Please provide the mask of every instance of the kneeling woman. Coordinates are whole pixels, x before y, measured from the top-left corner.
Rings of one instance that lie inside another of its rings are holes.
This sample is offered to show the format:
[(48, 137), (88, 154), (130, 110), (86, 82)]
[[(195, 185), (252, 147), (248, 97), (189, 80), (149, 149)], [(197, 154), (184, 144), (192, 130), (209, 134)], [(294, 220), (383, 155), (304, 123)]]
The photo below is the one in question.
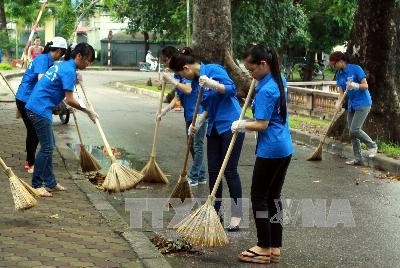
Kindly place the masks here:
[(253, 78), (260, 82), (256, 87), (256, 92), (253, 104), (253, 115), (255, 120), (250, 122), (243, 120), (235, 121), (232, 126), (232, 132), (258, 131), (258, 135), (256, 151), (256, 161), (254, 166), (251, 189), (251, 202), (256, 225), (258, 241), (257, 245), (240, 254), (239, 259), (244, 262), (259, 263), (279, 262), (280, 248), (282, 244), (282, 206), (280, 198), (282, 188), (293, 150), (288, 123), (287, 102), (287, 94), (285, 90), (286, 81), (281, 77), (278, 59), (275, 51), (258, 45), (253, 45), (244, 53), (244, 64)]
[[(199, 60), (194, 56), (190, 48), (183, 48), (181, 52), (173, 55), (170, 60), (169, 66), (174, 72), (187, 79), (192, 80), (192, 88), (196, 83), (204, 87), (202, 105), (204, 110), (202, 119), (208, 118), (207, 139), (207, 152), (210, 192), (212, 191), (224, 158), (233, 135), (230, 129), (232, 123), (239, 118), (241, 110), (236, 94), (236, 89), (234, 84), (223, 67), (217, 64), (201, 64)], [(234, 202), (231, 211), (232, 216), (228, 231), (238, 231), (242, 213), (241, 201), (242, 195), (241, 181), (237, 169), (244, 138), (244, 132), (238, 136), (224, 174), (227, 182), (231, 198)], [(220, 184), (216, 195), (217, 200), (222, 198), (222, 184)], [(218, 200), (215, 204), (216, 212), (220, 210), (221, 201)], [(196, 128), (189, 127), (189, 135), (195, 135)], [(201, 122), (196, 122), (196, 126), (201, 126)], [(218, 213), (222, 216), (222, 211)]]
[(32, 179), (32, 186), (38, 189), (41, 195), (47, 197), (53, 196), (43, 186), (47, 187), (51, 191), (65, 191), (64, 187), (57, 183), (53, 170), (52, 160), (53, 150), (55, 142), (52, 127), (52, 110), (65, 98), (68, 105), (87, 113), (93, 122), (97, 116), (95, 113), (80, 106), (78, 102), (73, 95), (74, 87), (77, 77), (76, 71), (84, 69), (94, 60), (94, 51), (92, 47), (86, 43), (79, 43), (72, 52), (69, 47), (67, 51), (63, 62), (52, 66), (39, 81), (36, 85), (26, 105), (27, 115), (34, 126), (40, 143), (40, 149), (36, 156), (34, 173)]

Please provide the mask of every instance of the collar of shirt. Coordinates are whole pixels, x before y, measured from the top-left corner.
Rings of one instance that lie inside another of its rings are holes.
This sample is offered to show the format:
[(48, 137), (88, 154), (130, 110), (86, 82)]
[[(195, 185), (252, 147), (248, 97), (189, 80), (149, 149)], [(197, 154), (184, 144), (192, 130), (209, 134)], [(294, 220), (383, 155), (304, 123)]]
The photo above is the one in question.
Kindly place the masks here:
[(266, 75), (260, 80), (255, 89), (257, 93), (265, 84), (267, 84), (270, 79), (272, 78), (272, 74), (270, 73), (269, 73)]

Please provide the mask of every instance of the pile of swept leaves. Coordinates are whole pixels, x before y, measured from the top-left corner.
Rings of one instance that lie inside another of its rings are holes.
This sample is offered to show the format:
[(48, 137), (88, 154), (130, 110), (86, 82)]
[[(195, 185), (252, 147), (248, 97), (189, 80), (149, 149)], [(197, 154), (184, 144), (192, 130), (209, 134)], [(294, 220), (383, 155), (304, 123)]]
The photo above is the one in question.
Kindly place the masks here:
[(176, 240), (166, 238), (158, 234), (157, 234), (149, 240), (157, 247), (157, 249), (163, 254), (169, 254), (181, 252), (193, 253), (197, 253), (197, 251), (194, 251), (192, 245), (183, 239), (182, 238), (174, 239)]

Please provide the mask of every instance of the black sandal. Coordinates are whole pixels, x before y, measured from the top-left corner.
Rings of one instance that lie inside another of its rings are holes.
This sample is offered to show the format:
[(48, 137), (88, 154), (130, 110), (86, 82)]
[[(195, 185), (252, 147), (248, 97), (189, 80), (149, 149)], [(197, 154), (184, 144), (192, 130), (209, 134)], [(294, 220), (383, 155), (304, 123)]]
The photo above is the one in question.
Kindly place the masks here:
[[(251, 263), (266, 264), (270, 263), (270, 255), (267, 255), (259, 254), (249, 249), (245, 251), (252, 254), (255, 256), (246, 256), (242, 254), (239, 254), (238, 259), (243, 262)], [(263, 259), (259, 257), (264, 257)]]

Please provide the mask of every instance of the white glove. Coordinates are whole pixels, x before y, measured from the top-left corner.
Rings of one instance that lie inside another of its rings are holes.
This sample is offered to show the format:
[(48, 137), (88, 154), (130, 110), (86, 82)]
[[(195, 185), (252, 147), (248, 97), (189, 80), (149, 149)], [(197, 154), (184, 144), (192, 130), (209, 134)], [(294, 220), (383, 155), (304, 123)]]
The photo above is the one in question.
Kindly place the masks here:
[(246, 127), (246, 120), (237, 120), (233, 122), (231, 127), (231, 131), (234, 133), (239, 132), (245, 132), (247, 131), (245, 127)]
[(162, 109), (160, 113), (157, 112), (156, 116), (156, 120), (158, 121), (162, 119), (161, 118), (167, 114), (171, 109), (172, 111), (172, 107), (173, 106), (170, 105), (166, 106), (166, 107)]
[(346, 88), (350, 90), (356, 89), (360, 89), (359, 88), (360, 85), (358, 83), (349, 81), (346, 83)]
[(199, 84), (200, 86), (212, 89), (219, 91), (226, 89), (224, 85), (219, 83), (219, 82), (212, 79), (204, 75), (201, 75), (199, 79)]
[(97, 113), (91, 110), (86, 109), (85, 112), (91, 120), (95, 123), (96, 123), (96, 119), (100, 118), (99, 117)]
[(339, 113), (342, 109), (342, 108), (341, 104), (339, 100), (337, 100), (335, 104), (335, 108)]
[(188, 129), (188, 135), (190, 136), (194, 136), (196, 133), (198, 129), (197, 130), (196, 126), (193, 126), (191, 123)]
[(76, 72), (76, 79), (75, 84), (78, 84), (80, 82), (81, 84), (83, 80), (82, 75), (80, 72)]
[(171, 73), (168, 73), (164, 72), (162, 76), (163, 81), (166, 83), (170, 83), (176, 87), (179, 82), (179, 81), (175, 79)]

